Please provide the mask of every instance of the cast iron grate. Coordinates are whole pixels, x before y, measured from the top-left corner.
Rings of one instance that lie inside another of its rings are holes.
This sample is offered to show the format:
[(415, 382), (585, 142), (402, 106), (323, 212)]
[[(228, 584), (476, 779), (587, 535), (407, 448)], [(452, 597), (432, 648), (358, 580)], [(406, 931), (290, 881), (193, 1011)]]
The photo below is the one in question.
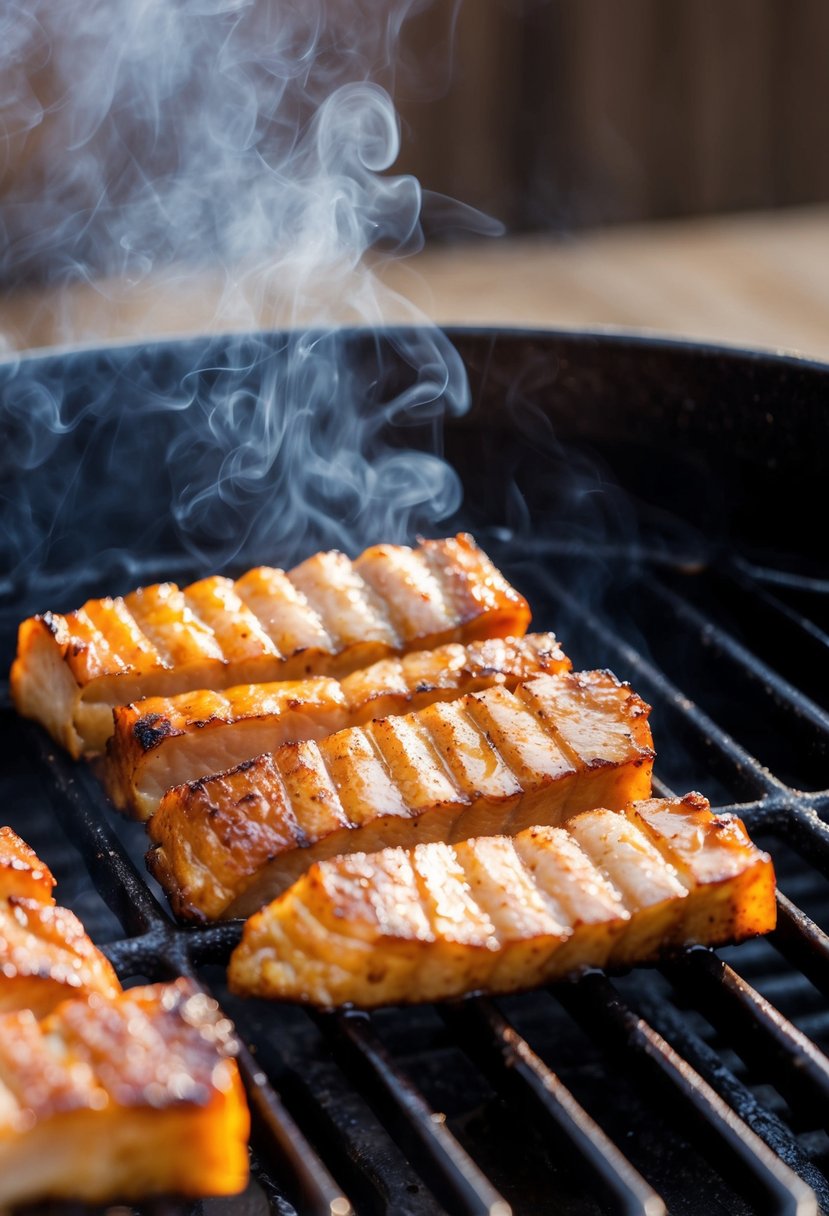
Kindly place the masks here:
[[(319, 1015), (236, 1001), (223, 988), (223, 967), (240, 926), (187, 927), (174, 924), (143, 869), (144, 832), (113, 814), (89, 769), (69, 762), (36, 727), (17, 721), (4, 697), (2, 735), (4, 816), (51, 861), (58, 851), (55, 824), (69, 837), (58, 871), (60, 898), (81, 913), (125, 981), (190, 975), (215, 995), (235, 1020), (243, 1043), (241, 1062), (255, 1114), (254, 1171), (259, 1187), (243, 1200), (204, 1204), (209, 1210), (408, 1213), (615, 1212), (656, 1216), (659, 1212), (810, 1213), (829, 1207), (829, 1062), (820, 1047), (829, 1045), (829, 938), (817, 922), (829, 919), (829, 826), (829, 716), (809, 693), (826, 687), (829, 587), (735, 564), (694, 570), (557, 548), (551, 543), (504, 544), (484, 536), (485, 545), (535, 606), (537, 627), (555, 629), (578, 668), (609, 665), (652, 703), (661, 790), (701, 787), (720, 810), (735, 811), (775, 857), (781, 883), (779, 927), (769, 940), (718, 953), (695, 949), (663, 966), (611, 979), (597, 971), (545, 992), (500, 1001), (478, 998), (436, 1009)], [(83, 861), (101, 901), (78, 878)], [(175, 571), (148, 566), (143, 581)]]

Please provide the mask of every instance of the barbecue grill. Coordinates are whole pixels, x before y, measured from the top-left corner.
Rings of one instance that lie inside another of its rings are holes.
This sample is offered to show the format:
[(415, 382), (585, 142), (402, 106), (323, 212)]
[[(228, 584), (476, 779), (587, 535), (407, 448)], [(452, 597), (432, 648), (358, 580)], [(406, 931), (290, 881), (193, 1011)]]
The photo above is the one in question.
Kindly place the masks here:
[[(64, 758), (40, 729), (16, 719), (4, 690), (0, 777), (3, 817), (34, 846), (57, 874), (59, 901), (75, 909), (125, 981), (192, 975), (236, 1021), (255, 1120), (253, 1188), (243, 1200), (205, 1202), (206, 1212), (344, 1213), (536, 1213), (810, 1213), (829, 1208), (829, 1009), (829, 894), (829, 716), (822, 707), (829, 673), (829, 581), (812, 533), (825, 517), (822, 490), (829, 368), (798, 359), (607, 335), (457, 331), (451, 333), (468, 371), (473, 407), (463, 416), (412, 423), (389, 412), (387, 442), (430, 450), (439, 439), (465, 486), (462, 510), (435, 532), (467, 526), (534, 607), (536, 628), (554, 628), (577, 668), (608, 665), (652, 704), (659, 791), (703, 790), (718, 810), (736, 811), (775, 860), (780, 885), (779, 926), (771, 938), (716, 952), (690, 949), (661, 966), (609, 977), (594, 971), (543, 992), (430, 1007), (321, 1015), (229, 996), (222, 975), (240, 926), (176, 926), (143, 867), (144, 832), (111, 811), (91, 771)], [(295, 349), (292, 335), (269, 334), (30, 357), (0, 366), (0, 481), (8, 521), (0, 632), (7, 667), (22, 616), (167, 577), (188, 581), (203, 569), (210, 538), (194, 558), (171, 527), (167, 452), (217, 391), (256, 394)], [(413, 374), (399, 332), (339, 334), (338, 349), (371, 404), (405, 388)], [(327, 539), (298, 537), (299, 553), (276, 551), (261, 533), (237, 543), (232, 566), (291, 562)], [(111, 483), (105, 512), (95, 507), (102, 480)]]

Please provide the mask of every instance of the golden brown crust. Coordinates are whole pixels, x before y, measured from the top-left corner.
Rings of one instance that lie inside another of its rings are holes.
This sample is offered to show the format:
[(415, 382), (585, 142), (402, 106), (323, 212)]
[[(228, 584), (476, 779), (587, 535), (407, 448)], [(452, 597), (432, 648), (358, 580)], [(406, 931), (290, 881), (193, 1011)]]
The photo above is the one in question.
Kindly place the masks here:
[(246, 1183), (249, 1120), (238, 1071), (228, 1053), (233, 1051), (232, 1028), (219, 1014), (215, 1002), (183, 980), (171, 984), (132, 989), (113, 998), (98, 996), (64, 1002), (40, 1024), (29, 1011), (0, 1017), (0, 1202), (3, 1206), (53, 1197), (100, 1203), (165, 1194), (200, 1196), (238, 1193)]
[[(418, 548), (376, 546), (352, 563), (341, 554), (318, 555), (290, 573), (264, 567), (250, 571), (230, 587), (223, 578), (205, 579), (183, 590), (171, 582), (142, 588), (127, 596), (88, 601), (80, 610), (64, 615), (47, 613), (22, 622), (11, 677), (12, 696), (19, 713), (40, 721), (73, 755), (101, 751), (111, 731), (111, 707), (144, 697), (316, 674), (340, 675), (392, 653), (402, 653), (448, 641), (523, 633), (529, 622), (528, 604), (505, 581), (468, 536), (421, 543)], [(321, 576), (328, 573), (332, 584), (324, 589)]]
[(571, 666), (552, 633), (513, 638), (495, 638), (463, 645), (457, 643), (379, 661), (338, 681), (327, 677), (240, 686), (223, 691), (199, 690), (168, 698), (150, 698), (114, 709), (114, 732), (108, 743), (104, 777), (108, 794), (117, 807), (142, 820), (152, 816), (165, 790), (227, 769), (288, 742), (322, 738), (331, 733), (379, 717), (407, 713), (433, 703), (498, 684), (508, 689), (538, 673), (568, 671)]
[(361, 1006), (442, 999), (480, 990), (503, 994), (559, 979), (584, 966), (629, 966), (691, 943), (718, 945), (774, 929), (776, 913), (774, 873), (770, 859), (752, 844), (740, 820), (713, 816), (700, 794), (678, 801), (650, 800), (629, 805), (622, 813), (600, 810), (577, 815), (562, 828), (535, 826), (513, 837), (482, 837), (453, 846), (443, 843), (332, 858), (314, 865), (291, 888), (249, 920), (228, 969), (231, 988), (238, 993), (331, 1006), (350, 1001)]
[(115, 805), (135, 818), (146, 819), (153, 814), (164, 791), (173, 786), (224, 770), (296, 738), (319, 738), (345, 725), (348, 713), (340, 683), (324, 676), (305, 680), (241, 686), (222, 692), (199, 690), (170, 698), (153, 697), (114, 709), (114, 732), (107, 744), (107, 755), (103, 770), (104, 787)]
[(421, 547), (427, 563), (440, 582), (445, 596), (452, 605), (460, 622), (472, 625), (466, 636), (480, 639), (495, 636), (521, 636), (528, 627), (531, 615), (528, 603), (507, 581), (469, 534), (459, 534), (455, 537), (437, 541), (423, 541)]
[(557, 674), (571, 670), (572, 664), (561, 648), (554, 634), (549, 632), (515, 637), (491, 637), (466, 643), (451, 643), (426, 651), (418, 651), (353, 672), (341, 681), (350, 716), (349, 725), (363, 723), (376, 718), (412, 712), (441, 700), (448, 700), (498, 684), (511, 691), (519, 683), (539, 674)]
[[(271, 756), (261, 756), (221, 775), (181, 787), (175, 813), (194, 826), (198, 824), (199, 840), (195, 843), (189, 833), (165, 830), (169, 812), (159, 811), (164, 816), (159, 831), (165, 833), (165, 850), (148, 853), (149, 869), (165, 888), (178, 915), (186, 916), (191, 909), (213, 908), (218, 892), (233, 891), (253, 872), (284, 851), (303, 846), (305, 837), (297, 822), (294, 808), (288, 798), (279, 770)], [(192, 866), (195, 851), (212, 859), (211, 867)], [(176, 880), (178, 873), (188, 873), (190, 879), (186, 892)]]
[(40, 860), (32, 849), (7, 825), (0, 828), (0, 900), (15, 896), (47, 904), (54, 904), (53, 891), (55, 880), (49, 868)]
[[(608, 673), (563, 674), (531, 679), (514, 694), (499, 686), (411, 714), (341, 731), (320, 742), (291, 745), (228, 772), (168, 791), (148, 828), (156, 847), (147, 858), (179, 914), (204, 919), (248, 913), (290, 882), (299, 870), (321, 856), (420, 840), (459, 839), (486, 831), (516, 832), (534, 822), (557, 823), (589, 806), (603, 804), (615, 808), (650, 793), (651, 754), (646, 705)], [(557, 737), (559, 701), (571, 715), (573, 702), (581, 704), (586, 723), (564, 750)]]
[(29, 1008), (41, 1017), (63, 1000), (89, 991), (113, 996), (122, 990), (110, 962), (92, 943), (77, 917), (69, 910), (56, 906), (52, 893), (55, 881), (50, 871), (29, 846), (7, 826), (0, 829), (0, 1012)]
[(69, 997), (92, 992), (114, 997), (121, 989), (113, 968), (105, 957), (92, 943), (79, 920), (67, 909), (36, 900), (13, 896), (0, 902), (0, 1010), (31, 1009), (40, 1017)]

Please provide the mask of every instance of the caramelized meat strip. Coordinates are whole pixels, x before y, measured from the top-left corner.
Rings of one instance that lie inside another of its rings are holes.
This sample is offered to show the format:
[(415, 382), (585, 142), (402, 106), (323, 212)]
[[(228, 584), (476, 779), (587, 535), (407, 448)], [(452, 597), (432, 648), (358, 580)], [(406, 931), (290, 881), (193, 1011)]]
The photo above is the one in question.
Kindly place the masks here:
[(168, 790), (147, 828), (156, 846), (148, 855), (149, 867), (165, 888), (177, 914), (204, 920), (248, 915), (288, 886), (311, 862), (336, 854), (437, 840), (455, 841), (493, 831), (514, 834), (535, 823), (557, 825), (577, 812), (602, 804), (614, 809), (649, 794), (653, 756), (647, 718), (649, 706), (608, 672), (537, 676), (509, 691), (500, 685), (403, 716), (386, 718), (338, 732), (321, 741), (289, 744), (219, 775)]
[(0, 1012), (30, 1008), (39, 1018), (67, 998), (91, 991), (112, 997), (120, 991), (120, 985), (110, 963), (91, 941), (77, 917), (68, 909), (24, 897), (12, 896), (0, 902)]
[(55, 880), (48, 867), (40, 860), (32, 849), (10, 827), (4, 826), (0, 828), (0, 901), (14, 896), (36, 901), (45, 904), (54, 904), (53, 891)]
[(152, 698), (114, 709), (114, 733), (109, 741), (104, 775), (108, 794), (116, 806), (143, 820), (153, 815), (166, 789), (216, 773), (290, 742), (320, 739), (331, 733), (382, 716), (401, 714), (497, 684), (509, 689), (537, 673), (569, 671), (571, 665), (551, 633), (505, 639), (497, 638), (466, 644), (450, 643), (435, 649), (381, 660), (338, 681), (325, 677), (242, 686), (219, 692), (201, 690), (169, 698)]
[(574, 817), (563, 828), (536, 826), (511, 837), (485, 837), (454, 845), (433, 843), (333, 858), (316, 864), (289, 889), (248, 921), (229, 968), (230, 988), (241, 994), (303, 1002), (327, 1008), (350, 1002), (363, 1007), (453, 998), (475, 991), (509, 993), (556, 980), (587, 966), (625, 966), (650, 960), (686, 944), (721, 945), (774, 929), (776, 913), (774, 872), (770, 858), (752, 844), (740, 819), (714, 816), (702, 795), (692, 793), (680, 801), (651, 800), (629, 804), (622, 813), (598, 809)]
[(0, 1206), (63, 1199), (95, 1203), (137, 1200), (164, 1193), (195, 1197), (238, 1193), (246, 1185), (248, 1116), (236, 1063), (225, 1054), (231, 1035), (230, 1024), (218, 1015), (215, 1003), (182, 980), (172, 984), (135, 988), (108, 999), (98, 996), (64, 1002), (40, 1023), (29, 1010), (0, 1017)]
[(122, 990), (111, 964), (90, 940), (76, 916), (69, 910), (56, 906), (52, 893), (55, 881), (50, 871), (29, 846), (8, 827), (0, 827), (0, 1013), (29, 1008), (38, 1016), (43, 1016), (63, 1000), (89, 992), (113, 996)]
[(40, 722), (73, 756), (101, 753), (112, 730), (112, 708), (143, 698), (322, 674), (340, 676), (392, 654), (493, 636), (522, 636), (530, 619), (529, 607), (467, 534), (421, 543), (416, 547), (377, 545), (352, 562), (341, 553), (319, 554), (288, 573), (261, 566), (234, 582), (216, 575), (180, 590), (173, 582), (142, 588), (122, 598), (93, 600), (67, 615), (49, 612), (22, 622), (11, 677), (12, 696), (19, 713)]

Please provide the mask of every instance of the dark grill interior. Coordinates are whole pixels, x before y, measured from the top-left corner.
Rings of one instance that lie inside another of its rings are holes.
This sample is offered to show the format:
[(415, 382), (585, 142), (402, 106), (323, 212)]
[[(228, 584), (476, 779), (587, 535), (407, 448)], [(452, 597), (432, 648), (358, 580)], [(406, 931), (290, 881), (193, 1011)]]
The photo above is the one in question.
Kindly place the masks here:
[[(178, 928), (143, 870), (144, 832), (111, 812), (90, 770), (67, 761), (37, 727), (18, 721), (4, 697), (0, 786), (4, 816), (56, 871), (59, 900), (77, 911), (125, 980), (195, 974), (237, 1023), (256, 1118), (254, 1187), (244, 1200), (206, 1202), (207, 1211), (347, 1212), (462, 1212), (662, 1213), (812, 1212), (829, 1208), (829, 1010), (829, 901), (825, 879), (829, 872), (829, 716), (826, 711), (829, 593), (801, 525), (817, 489), (807, 480), (784, 504), (765, 483), (793, 491), (798, 480), (785, 455), (812, 461), (817, 398), (829, 372), (793, 363), (646, 344), (533, 336), (460, 335), (477, 409), (447, 430), (447, 448), (467, 484), (464, 520), (534, 606), (536, 627), (555, 629), (577, 668), (608, 665), (652, 704), (659, 787), (666, 792), (700, 788), (717, 808), (737, 812), (775, 860), (781, 892), (779, 928), (771, 938), (720, 951), (692, 950), (663, 965), (609, 978), (598, 971), (550, 990), (497, 1001), (478, 998), (448, 1006), (323, 1015), (230, 998), (222, 969), (239, 927)], [(201, 567), (182, 556), (161, 559), (148, 550), (121, 562), (52, 577), (47, 568), (9, 581), (0, 610), (7, 653), (18, 618), (36, 608), (74, 606), (85, 594), (122, 591), (160, 577), (188, 579)], [(776, 410), (785, 396), (791, 409), (782, 432), (769, 439), (756, 419)], [(721, 451), (722, 416), (700, 423), (712, 400), (730, 418), (729, 450)], [(677, 401), (692, 401), (695, 423), (676, 440)], [(254, 560), (290, 561), (260, 545)], [(766, 463), (767, 443), (778, 458), (776, 470)]]

